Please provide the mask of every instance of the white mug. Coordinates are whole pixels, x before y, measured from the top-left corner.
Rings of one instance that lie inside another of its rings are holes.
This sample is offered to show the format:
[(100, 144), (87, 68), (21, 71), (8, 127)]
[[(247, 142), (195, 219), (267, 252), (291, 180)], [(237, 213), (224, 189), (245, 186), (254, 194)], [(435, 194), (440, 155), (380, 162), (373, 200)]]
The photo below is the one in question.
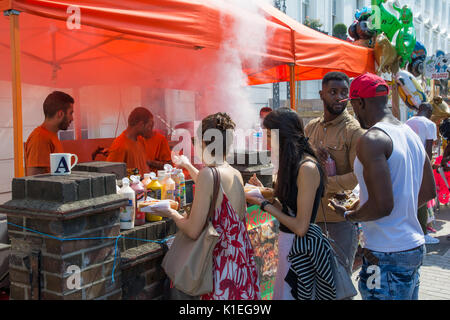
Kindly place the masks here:
[[(71, 173), (71, 169), (77, 164), (78, 160), (78, 159), (77, 155), (69, 153), (51, 153), (50, 156), (50, 171), (51, 175), (70, 175)], [(71, 158), (75, 156), (75, 161), (72, 165), (71, 163)]]

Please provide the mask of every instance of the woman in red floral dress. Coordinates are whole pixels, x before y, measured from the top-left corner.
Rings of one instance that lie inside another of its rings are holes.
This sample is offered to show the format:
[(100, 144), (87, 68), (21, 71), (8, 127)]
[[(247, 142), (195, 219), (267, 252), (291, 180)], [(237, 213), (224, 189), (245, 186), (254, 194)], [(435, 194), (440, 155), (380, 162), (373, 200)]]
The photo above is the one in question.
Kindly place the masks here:
[[(224, 141), (217, 150), (213, 148), (208, 156), (203, 153), (203, 160), (207, 167), (199, 171), (190, 162), (187, 157), (173, 155), (173, 161), (177, 166), (188, 170), (196, 185), (196, 189), (191, 211), (189, 216), (181, 215), (176, 210), (170, 210), (159, 214), (173, 219), (179, 229), (192, 239), (197, 239), (204, 227), (212, 200), (214, 183), (212, 171), (209, 167), (216, 167), (220, 175), (220, 187), (212, 223), (220, 236), (213, 252), (214, 279), (212, 292), (201, 297), (205, 300), (249, 300), (260, 299), (260, 294), (258, 274), (254, 258), (254, 254), (246, 226), (246, 202), (243, 185), (243, 181), (240, 172), (233, 168), (225, 161), (227, 152), (232, 142), (231, 135), (227, 134), (227, 130), (234, 130), (235, 124), (226, 113), (217, 113), (203, 119), (200, 133), (202, 138), (207, 130), (212, 129), (220, 130), (221, 135), (215, 137)], [(216, 142), (213, 137), (212, 141), (203, 141), (203, 152), (210, 143)]]

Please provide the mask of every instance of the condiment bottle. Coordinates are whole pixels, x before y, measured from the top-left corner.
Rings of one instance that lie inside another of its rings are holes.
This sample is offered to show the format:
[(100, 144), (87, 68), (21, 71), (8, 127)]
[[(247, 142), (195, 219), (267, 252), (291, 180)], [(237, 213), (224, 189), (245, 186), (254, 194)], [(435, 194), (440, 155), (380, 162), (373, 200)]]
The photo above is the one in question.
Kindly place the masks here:
[(180, 208), (182, 208), (186, 206), (186, 191), (185, 176), (182, 169), (177, 169), (179, 170), (178, 174), (180, 181)]
[(171, 177), (175, 183), (174, 199), (181, 205), (180, 192), (180, 182), (181, 182), (179, 174), (180, 169), (173, 169), (172, 172)]
[(130, 180), (127, 178), (123, 178), (122, 182), (123, 186), (120, 190), (119, 193), (124, 195), (128, 197), (128, 202), (126, 206), (120, 208), (120, 228), (126, 230), (134, 228), (135, 217), (136, 203), (135, 194), (134, 190), (130, 186)]
[(138, 176), (131, 176), (132, 181), (131, 188), (135, 191), (136, 201), (136, 210), (135, 225), (137, 226), (145, 224), (145, 213), (140, 210), (138, 203), (143, 201), (145, 200), (145, 196), (146, 190), (143, 185), (140, 181)]
[(159, 181), (154, 172), (152, 172), (151, 174), (150, 172), (151, 181), (147, 186), (147, 196), (157, 200), (161, 200), (162, 198), (162, 191), (163, 187), (161, 183)]
[(143, 186), (145, 189), (145, 199), (147, 196), (147, 187), (151, 182), (152, 181), (150, 173), (146, 173), (145, 175), (144, 173), (144, 179), (142, 181)]
[(165, 176), (163, 180), (162, 181), (163, 188), (162, 193), (162, 200), (175, 200), (174, 197), (175, 187), (175, 183), (171, 177), (171, 172), (172, 168), (169, 164), (165, 164), (167, 165), (164, 165), (165, 172)]

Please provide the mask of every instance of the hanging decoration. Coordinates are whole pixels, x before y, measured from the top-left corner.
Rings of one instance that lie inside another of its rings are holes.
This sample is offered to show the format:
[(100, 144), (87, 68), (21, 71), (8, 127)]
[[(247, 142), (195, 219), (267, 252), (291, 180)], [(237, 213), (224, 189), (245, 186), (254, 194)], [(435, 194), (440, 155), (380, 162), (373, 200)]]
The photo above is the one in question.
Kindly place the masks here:
[(401, 9), (394, 4), (393, 7), (396, 11), (400, 13), (400, 19), (402, 26), (397, 36), (396, 41), (396, 48), (398, 55), (402, 58), (401, 60), (400, 67), (403, 68), (409, 63), (411, 62), (411, 56), (415, 48), (416, 44), (416, 34), (415, 29), (413, 23), (413, 15), (411, 9), (406, 5)]
[(399, 57), (395, 48), (385, 34), (379, 34), (376, 38), (374, 50), (375, 59), (378, 66), (377, 73), (379, 74), (383, 73), (387, 73), (396, 74), (399, 70)]
[(395, 77), (395, 81), (398, 87), (398, 90), (401, 98), (408, 107), (412, 109), (417, 110), (422, 103), (427, 102), (427, 97), (423, 89), (420, 85), (416, 78), (410, 73), (404, 70), (400, 70)]
[(425, 66), (425, 61), (427, 57), (427, 51), (425, 47), (420, 41), (416, 41), (415, 49), (411, 55), (411, 63), (408, 64), (408, 71), (416, 77), (422, 76), (424, 73), (425, 69), (424, 64)]

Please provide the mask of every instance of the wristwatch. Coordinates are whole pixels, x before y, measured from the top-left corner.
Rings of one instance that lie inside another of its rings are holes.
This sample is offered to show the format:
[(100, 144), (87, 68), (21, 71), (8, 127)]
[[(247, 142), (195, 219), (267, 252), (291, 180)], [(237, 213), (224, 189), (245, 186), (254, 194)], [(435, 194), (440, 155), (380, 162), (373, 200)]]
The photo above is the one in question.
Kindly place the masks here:
[(348, 217), (348, 215), (349, 215), (351, 211), (345, 211), (344, 214), (344, 219), (347, 221), (351, 222)]
[(260, 209), (263, 211), (265, 211), (265, 207), (270, 204), (272, 204), (270, 201), (266, 200), (264, 200), (260, 205)]

